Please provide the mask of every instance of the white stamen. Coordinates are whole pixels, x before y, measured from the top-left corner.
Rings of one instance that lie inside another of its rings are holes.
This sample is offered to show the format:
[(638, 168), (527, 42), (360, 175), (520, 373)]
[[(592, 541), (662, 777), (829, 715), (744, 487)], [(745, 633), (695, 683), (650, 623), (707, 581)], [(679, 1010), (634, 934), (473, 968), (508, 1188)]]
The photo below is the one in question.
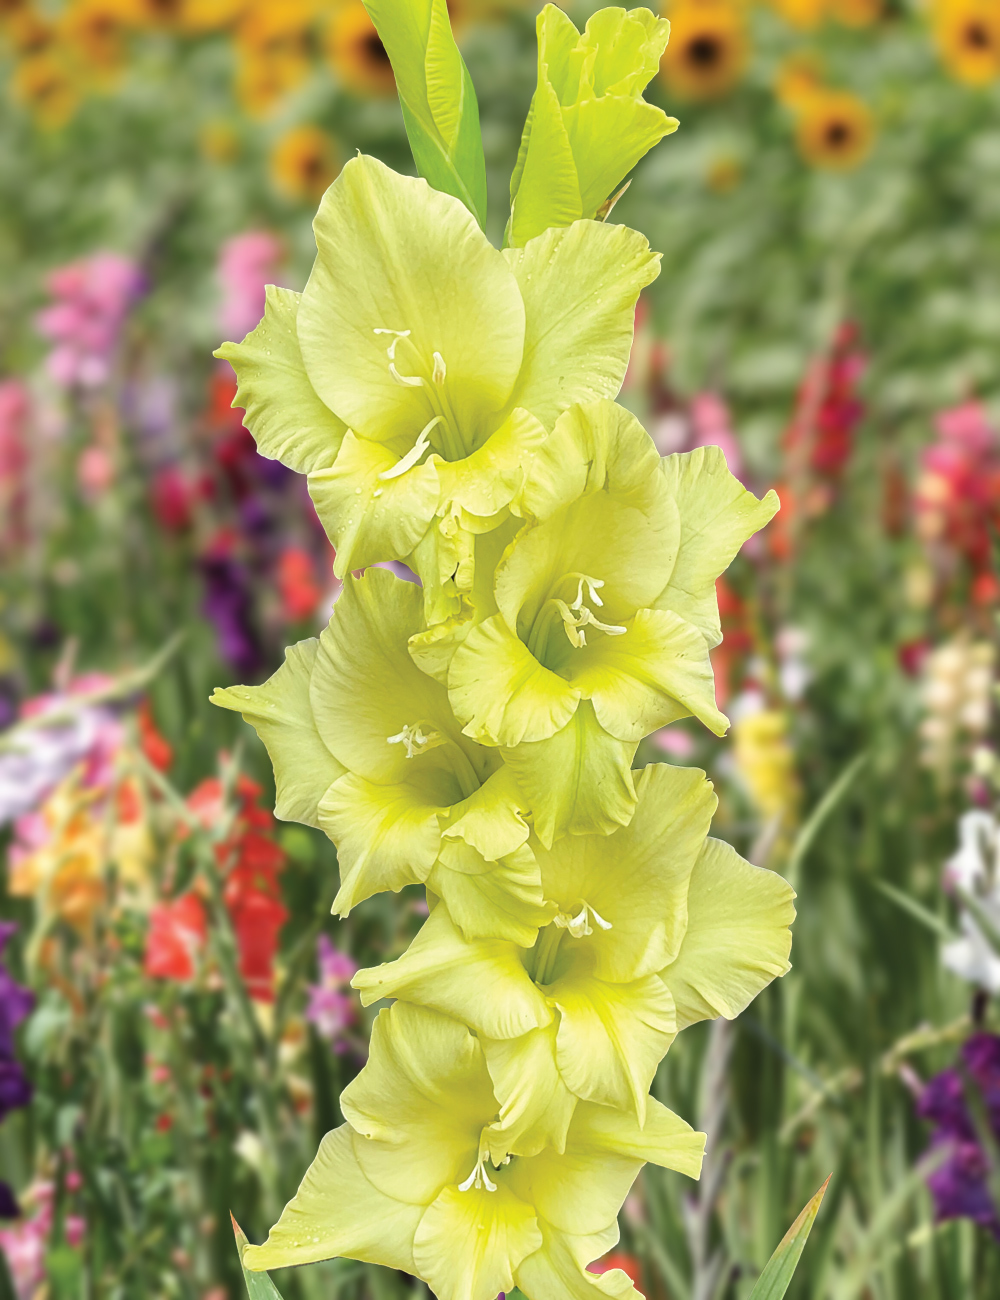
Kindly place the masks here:
[(595, 923), (602, 929), (606, 931), (613, 928), (611, 923), (607, 921), (588, 903), (584, 902), (579, 913), (574, 918), (565, 913), (560, 913), (554, 918), (554, 922), (557, 927), (567, 929), (572, 937), (577, 938), (585, 937), (593, 934), (593, 929), (588, 918), (592, 917)]
[(406, 758), (410, 759), (423, 753), (429, 748), (434, 747), (443, 741), (439, 732), (431, 730), (425, 733), (421, 722), (413, 725), (405, 724), (399, 734), (387, 738), (387, 744), (403, 744), (406, 749)]
[(484, 1152), (479, 1157), (471, 1173), (459, 1186), (460, 1191), (466, 1191), (474, 1186), (478, 1190), (485, 1186), (486, 1190), (494, 1193), (497, 1189), (496, 1184), (492, 1182), (486, 1170), (486, 1156)]
[(428, 437), (429, 432), (437, 423), (441, 422), (443, 417), (437, 415), (422, 429), (412, 449), (407, 453), (390, 469), (379, 474), (379, 480), (388, 480), (401, 476), (418, 462), (430, 445)]
[(434, 366), (432, 378), (435, 385), (440, 386), (443, 384), (446, 378), (447, 370), (446, 364), (442, 356), (438, 351), (433, 351)]

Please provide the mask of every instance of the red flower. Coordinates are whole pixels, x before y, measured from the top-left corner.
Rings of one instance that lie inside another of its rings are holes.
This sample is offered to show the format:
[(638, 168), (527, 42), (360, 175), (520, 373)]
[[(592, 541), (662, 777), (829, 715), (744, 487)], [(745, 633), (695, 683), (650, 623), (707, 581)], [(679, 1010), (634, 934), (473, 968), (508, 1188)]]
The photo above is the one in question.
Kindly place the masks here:
[(277, 568), (277, 580), (285, 621), (292, 623), (300, 621), (313, 615), (323, 595), (323, 591), (316, 581), (312, 558), (304, 549), (294, 546), (286, 548), (279, 557)]
[(626, 1273), (635, 1286), (639, 1287), (641, 1280), (641, 1270), (639, 1262), (635, 1256), (623, 1251), (612, 1251), (588, 1266), (588, 1272), (595, 1274), (603, 1274), (614, 1269), (619, 1269)]
[(157, 979), (188, 980), (194, 978), (196, 958), (203, 948), (207, 934), (207, 923), (203, 904), (197, 895), (189, 891), (172, 901), (155, 905), (150, 911), (144, 966), (147, 974)]
[(173, 748), (156, 727), (149, 702), (144, 700), (138, 712), (138, 723), (140, 746), (145, 757), (156, 769), (162, 772), (168, 771), (173, 761)]

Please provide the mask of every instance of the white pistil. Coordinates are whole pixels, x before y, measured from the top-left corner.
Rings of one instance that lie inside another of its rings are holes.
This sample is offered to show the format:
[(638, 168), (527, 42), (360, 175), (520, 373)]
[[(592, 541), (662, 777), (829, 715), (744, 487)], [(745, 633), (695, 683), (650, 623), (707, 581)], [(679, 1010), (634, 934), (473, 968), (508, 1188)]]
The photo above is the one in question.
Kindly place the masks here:
[(387, 738), (387, 744), (403, 744), (406, 749), (406, 758), (410, 759), (420, 754), (442, 742), (442, 738), (439, 732), (433, 731), (424, 732), (422, 723), (417, 723), (413, 725), (405, 724), (399, 734)]
[(572, 937), (577, 938), (585, 937), (593, 934), (593, 929), (590, 923), (591, 916), (598, 927), (605, 931), (612, 930), (612, 923), (607, 921), (588, 903), (584, 902), (579, 913), (574, 918), (565, 913), (560, 913), (554, 918), (554, 922), (557, 927), (567, 929)]
[(422, 429), (413, 447), (390, 469), (379, 474), (379, 480), (389, 480), (400, 476), (416, 464), (430, 445), (428, 435), (430, 430), (444, 418), (440, 416), (436, 416)]
[(486, 1170), (487, 1155), (481, 1152), (471, 1173), (459, 1186), (459, 1190), (464, 1192), (474, 1187), (478, 1190), (484, 1187), (489, 1192), (497, 1191), (497, 1185), (491, 1181)]
[(434, 366), (432, 377), (434, 384), (440, 387), (445, 381), (447, 373), (447, 369), (446, 364), (440, 352), (434, 350), (433, 354)]
[(407, 330), (400, 331), (386, 328), (377, 328), (372, 331), (377, 335), (387, 335), (392, 336), (392, 341), (387, 349), (387, 354), (389, 361), (389, 371), (394, 381), (403, 386), (414, 387), (424, 386), (425, 380), (421, 377), (404, 375), (399, 372), (395, 363), (395, 351), (399, 341), (410, 337), (411, 331)]
[(607, 624), (599, 620), (584, 601), (589, 601), (601, 608), (604, 604), (597, 591), (604, 586), (604, 581), (592, 578), (586, 575), (580, 575), (576, 598), (569, 604), (557, 598), (555, 602), (564, 624), (564, 629), (573, 648), (581, 648), (587, 645), (584, 627), (593, 626), (611, 636), (623, 635), (628, 631), (625, 626)]

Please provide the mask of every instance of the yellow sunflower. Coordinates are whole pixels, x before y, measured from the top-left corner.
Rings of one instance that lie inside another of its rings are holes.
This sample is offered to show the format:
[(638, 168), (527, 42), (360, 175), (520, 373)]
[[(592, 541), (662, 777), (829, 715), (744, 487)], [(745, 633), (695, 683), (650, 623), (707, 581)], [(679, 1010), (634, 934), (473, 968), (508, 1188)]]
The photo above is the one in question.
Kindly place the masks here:
[(313, 125), (302, 125), (289, 130), (278, 141), (271, 154), (270, 164), (272, 178), (277, 188), (292, 198), (316, 203), (339, 171), (334, 141), (328, 133)]
[(814, 30), (823, 22), (827, 15), (827, 0), (772, 0), (772, 7), (788, 24), (800, 30)]
[(350, 0), (334, 12), (328, 29), (327, 52), (330, 63), (342, 84), (357, 93), (371, 95), (391, 95), (395, 90), (395, 82), (389, 59), (373, 24), (360, 0)]
[(125, 55), (124, 39), (129, 27), (130, 5), (127, 0), (72, 0), (60, 17), (60, 36), (63, 44), (76, 58), (82, 67), (102, 78), (115, 71), (121, 66)]
[(944, 0), (936, 8), (933, 24), (935, 40), (943, 62), (951, 74), (959, 80), (971, 85), (985, 85), (1000, 75), (1000, 6), (989, 0)]
[(237, 74), (237, 94), (245, 109), (252, 114), (260, 114), (304, 80), (311, 70), (310, 39), (314, 8), (307, 0), (282, 0), (281, 6), (258, 0), (245, 13), (236, 31), (236, 47), (239, 59)]
[(250, 6), (250, 0), (185, 0), (177, 23), (186, 33), (195, 34), (224, 30), (233, 26), (240, 21)]
[(829, 11), (832, 18), (843, 26), (859, 29), (874, 25), (883, 16), (884, 10), (883, 0), (829, 0)]
[(231, 123), (217, 119), (204, 123), (199, 132), (199, 144), (202, 155), (211, 162), (226, 163), (234, 160), (240, 153), (240, 139), (237, 131)]
[(42, 53), (50, 49), (55, 43), (56, 33), (54, 25), (29, 6), (22, 6), (11, 12), (4, 27), (4, 32), (7, 42), (14, 52), (23, 57), (28, 58)]
[(187, 0), (131, 0), (131, 22), (136, 26), (142, 28), (178, 28), (181, 24), (185, 9), (187, 5)]
[(874, 141), (875, 127), (872, 111), (856, 96), (846, 91), (823, 88), (806, 99), (799, 109), (796, 136), (799, 149), (805, 160), (817, 167), (834, 170), (847, 170), (857, 166), (868, 156)]
[(670, 10), (671, 29), (669, 42), (661, 64), (661, 72), (673, 92), (686, 99), (705, 99), (716, 98), (728, 92), (739, 79), (749, 54), (749, 45), (743, 11), (731, 0), (682, 0)]
[(50, 52), (46, 51), (23, 58), (15, 69), (11, 81), (11, 95), (27, 107), (41, 126), (50, 129), (56, 129), (66, 124), (73, 116), (80, 103), (80, 91), (79, 84), (64, 60)]
[(816, 52), (809, 50), (800, 50), (787, 57), (780, 65), (774, 81), (774, 92), (780, 103), (796, 112), (810, 99), (823, 90), (822, 61)]

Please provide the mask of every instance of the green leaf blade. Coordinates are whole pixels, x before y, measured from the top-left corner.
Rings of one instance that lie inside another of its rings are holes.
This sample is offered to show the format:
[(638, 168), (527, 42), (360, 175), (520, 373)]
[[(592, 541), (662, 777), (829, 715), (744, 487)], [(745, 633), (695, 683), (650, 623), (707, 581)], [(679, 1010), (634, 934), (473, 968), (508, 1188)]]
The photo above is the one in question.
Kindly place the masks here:
[(233, 1228), (247, 1292), (250, 1300), (282, 1300), (281, 1295), (266, 1272), (252, 1272), (243, 1265), (243, 1257), (249, 1242), (234, 1218), (231, 1214)]
[(749, 1300), (782, 1300), (789, 1286), (811, 1231), (830, 1181), (831, 1174), (802, 1210), (772, 1255), (751, 1292)]
[(407, 135), (418, 172), (434, 188), (458, 198), (473, 214), (482, 228), (486, 217), (486, 176), (477, 100), (471, 78), (454, 38), (445, 0), (365, 0), (365, 5), (386, 50), (394, 72)]

